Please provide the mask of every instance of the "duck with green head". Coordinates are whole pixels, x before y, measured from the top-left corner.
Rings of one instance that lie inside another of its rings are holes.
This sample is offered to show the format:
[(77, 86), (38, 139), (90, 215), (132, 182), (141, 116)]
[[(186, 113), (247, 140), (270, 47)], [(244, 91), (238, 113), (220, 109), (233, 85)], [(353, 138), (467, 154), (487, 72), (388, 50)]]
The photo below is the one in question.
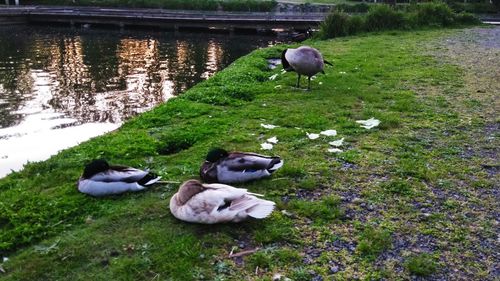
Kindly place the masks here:
[(238, 183), (250, 181), (268, 177), (283, 165), (283, 160), (277, 156), (267, 156), (254, 153), (242, 152), (228, 152), (225, 150), (220, 148), (216, 148), (209, 151), (203, 164), (200, 169), (200, 176), (205, 182), (212, 183), (216, 182), (225, 183)]
[(138, 191), (143, 190), (148, 186), (153, 184), (159, 181), (162, 178), (150, 172), (126, 166), (116, 165), (109, 165), (107, 161), (102, 159), (98, 159), (91, 162), (85, 166), (84, 171), (78, 182), (78, 190), (83, 193), (97, 197), (118, 194), (129, 191)]

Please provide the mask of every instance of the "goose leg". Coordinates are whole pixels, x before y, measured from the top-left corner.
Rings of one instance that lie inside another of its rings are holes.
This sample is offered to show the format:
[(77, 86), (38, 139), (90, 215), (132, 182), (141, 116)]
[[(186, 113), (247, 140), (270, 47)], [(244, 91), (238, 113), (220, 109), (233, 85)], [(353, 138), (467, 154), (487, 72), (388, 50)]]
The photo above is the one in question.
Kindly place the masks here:
[(300, 79), (301, 75), (299, 73), (298, 75), (296, 87), (299, 88), (300, 88)]
[(308, 79), (308, 86), (307, 90), (310, 90), (311, 78), (311, 76), (309, 76)]

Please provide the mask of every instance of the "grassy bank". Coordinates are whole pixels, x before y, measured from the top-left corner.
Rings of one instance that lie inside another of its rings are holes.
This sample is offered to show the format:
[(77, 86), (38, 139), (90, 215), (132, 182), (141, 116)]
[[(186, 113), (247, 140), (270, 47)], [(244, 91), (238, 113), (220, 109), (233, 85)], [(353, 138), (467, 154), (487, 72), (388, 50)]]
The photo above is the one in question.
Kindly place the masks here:
[[(335, 65), (314, 80), (312, 92), (294, 89), (295, 75), (269, 69), (266, 59), (279, 56), (283, 46), (260, 50), (238, 60), (222, 72), (189, 90), (183, 95), (129, 121), (115, 132), (91, 140), (40, 163), (34, 163), (0, 181), (0, 251), (10, 259), (3, 263), (0, 278), (8, 280), (270, 280), (275, 272), (294, 280), (365, 279), (409, 279), (411, 275), (429, 275), (435, 278), (492, 279), (497, 228), (494, 213), (498, 208), (495, 148), (498, 144), (498, 120), (495, 116), (494, 90), (471, 84), (467, 70), (445, 56), (447, 47), (437, 42), (462, 31), (460, 30), (396, 32), (307, 43), (320, 49), (326, 58)], [(105, 158), (112, 162), (153, 169), (166, 180), (179, 182), (196, 177), (199, 167), (209, 147), (220, 146), (232, 150), (259, 151), (261, 142), (275, 135), (280, 141), (270, 153), (282, 156), (286, 165), (269, 180), (240, 185), (277, 202), (278, 208), (269, 219), (238, 224), (207, 226), (183, 223), (173, 218), (168, 210), (168, 201), (179, 185), (157, 186), (144, 192), (96, 200), (78, 193), (75, 184), (85, 163), (94, 158)], [(371, 117), (381, 119), (381, 126), (370, 130), (363, 129), (354, 121)], [(345, 137), (344, 153), (328, 153), (328, 142)], [(335, 128), (340, 135), (310, 140), (305, 135)], [(256, 253), (238, 258), (228, 258), (229, 253), (259, 248)], [(273, 131), (261, 127), (261, 123), (279, 125)]]
[(430, 2), (426, 3), (392, 7), (384, 4), (372, 5), (360, 4), (352, 7), (360, 10), (356, 12), (367, 13), (363, 14), (348, 15), (340, 5), (326, 17), (324, 22), (321, 23), (319, 32), (314, 36), (320, 39), (326, 39), (344, 36), (354, 35), (366, 32), (393, 30), (416, 30), (433, 27), (453, 27), (479, 24), (480, 20), (473, 15), (468, 13), (455, 13), (447, 4), (439, 2)]

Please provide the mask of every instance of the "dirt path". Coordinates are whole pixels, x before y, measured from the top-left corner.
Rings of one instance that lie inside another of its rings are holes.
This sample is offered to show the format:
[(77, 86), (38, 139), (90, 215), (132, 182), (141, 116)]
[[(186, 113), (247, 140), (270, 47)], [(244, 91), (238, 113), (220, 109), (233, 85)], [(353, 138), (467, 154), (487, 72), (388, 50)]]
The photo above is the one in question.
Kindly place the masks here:
[[(499, 159), (500, 143), (500, 27), (489, 28), (480, 27), (464, 30), (431, 46), (431, 55), (435, 57), (441, 62), (455, 65), (463, 70), (463, 87), (458, 87), (459, 92), (450, 91), (444, 95), (450, 109), (459, 114), (461, 122), (457, 128), (449, 128), (467, 132), (462, 138), (464, 150), (461, 157), (471, 170), (463, 172), (463, 182), (452, 189), (439, 189), (441, 198), (450, 198), (461, 193), (462, 209), (458, 214), (468, 217), (464, 225), (470, 232), (462, 252), (448, 255), (445, 253), (444, 258), (449, 269), (445, 271), (446, 278), (461, 279), (468, 275), (477, 277), (481, 276), (482, 280), (496, 280), (500, 275), (500, 229), (499, 225), (500, 195), (499, 191), (500, 183), (500, 163)], [(482, 177), (489, 179), (481, 184), (477, 184), (476, 177)], [(470, 265), (475, 265), (484, 269), (480, 270)], [(454, 259), (447, 259), (453, 255)], [(453, 134), (448, 137), (453, 139)]]

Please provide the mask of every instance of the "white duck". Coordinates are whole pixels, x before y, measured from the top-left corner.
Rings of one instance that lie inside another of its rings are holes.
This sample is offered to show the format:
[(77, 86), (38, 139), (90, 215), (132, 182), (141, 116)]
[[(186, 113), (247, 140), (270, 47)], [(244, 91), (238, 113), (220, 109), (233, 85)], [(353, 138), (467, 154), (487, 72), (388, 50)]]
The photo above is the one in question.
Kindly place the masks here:
[(170, 202), (170, 212), (177, 218), (184, 221), (196, 223), (210, 224), (230, 222), (240, 222), (250, 217), (258, 219), (264, 218), (270, 215), (275, 206), (274, 202), (255, 197), (261, 195), (249, 192), (245, 189), (232, 187), (232, 186), (221, 184), (203, 184), (196, 180), (188, 180), (181, 185), (178, 192), (171, 197)]
[(299, 88), (300, 86), (300, 79), (301, 75), (306, 75), (308, 78), (308, 90), (310, 90), (310, 85), (311, 77), (320, 72), (324, 74), (323, 68), (325, 63), (333, 66), (332, 64), (323, 59), (322, 55), (317, 49), (307, 46), (302, 46), (296, 49), (291, 48), (283, 50), (281, 57), (282, 64), (285, 71), (289, 72), (294, 71), (298, 74), (296, 87)]
[(158, 182), (161, 177), (149, 172), (130, 167), (116, 165), (110, 166), (105, 160), (99, 159), (93, 161), (85, 166), (84, 172), (78, 181), (78, 190), (83, 193), (97, 197), (118, 194), (129, 191), (139, 191), (144, 189), (148, 186)]

